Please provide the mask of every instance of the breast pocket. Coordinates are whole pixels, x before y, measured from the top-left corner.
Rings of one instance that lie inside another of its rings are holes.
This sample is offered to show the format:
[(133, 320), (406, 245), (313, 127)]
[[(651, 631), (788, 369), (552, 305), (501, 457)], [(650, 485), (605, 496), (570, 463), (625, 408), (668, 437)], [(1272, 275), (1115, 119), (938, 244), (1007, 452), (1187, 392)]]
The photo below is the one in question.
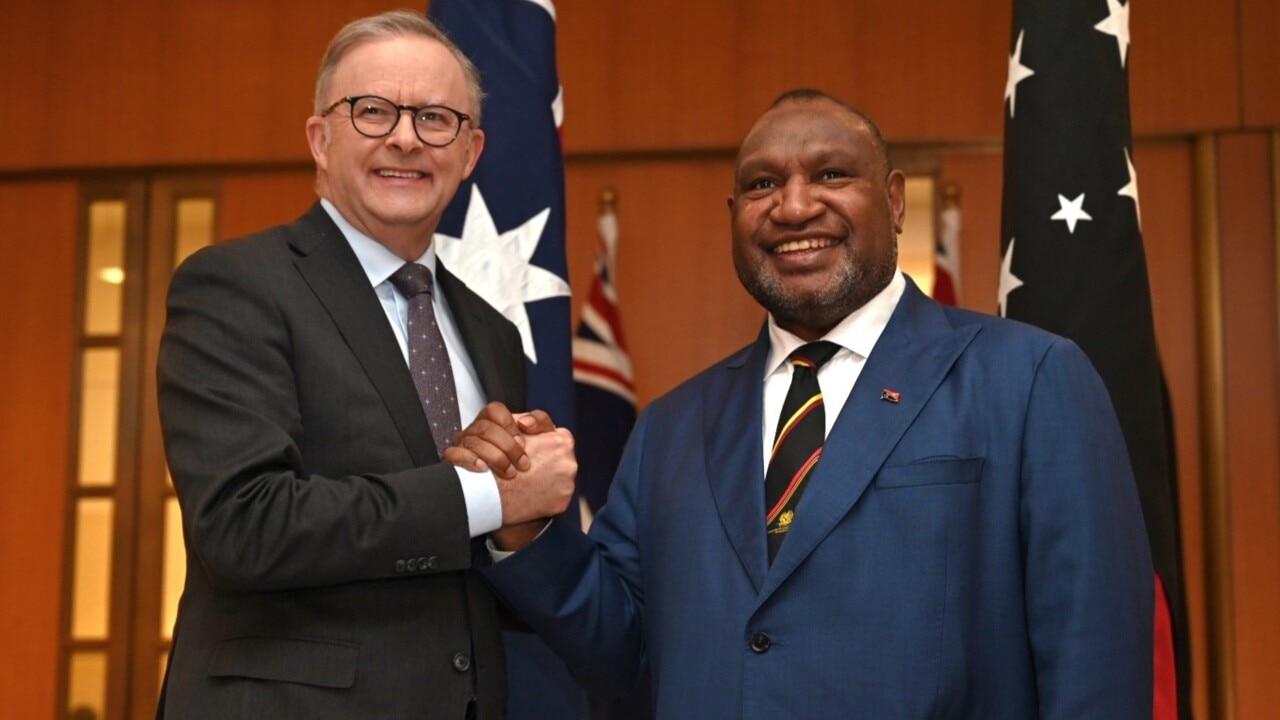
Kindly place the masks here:
[(940, 456), (925, 458), (907, 463), (883, 467), (876, 477), (874, 484), (877, 489), (903, 488), (938, 485), (977, 483), (980, 479), (984, 462), (983, 457), (964, 457)]
[(238, 677), (295, 683), (332, 688), (351, 688), (355, 681), (359, 652), (359, 644), (345, 641), (276, 637), (247, 636), (224, 639), (219, 644), (210, 662), (209, 675), (216, 677)]

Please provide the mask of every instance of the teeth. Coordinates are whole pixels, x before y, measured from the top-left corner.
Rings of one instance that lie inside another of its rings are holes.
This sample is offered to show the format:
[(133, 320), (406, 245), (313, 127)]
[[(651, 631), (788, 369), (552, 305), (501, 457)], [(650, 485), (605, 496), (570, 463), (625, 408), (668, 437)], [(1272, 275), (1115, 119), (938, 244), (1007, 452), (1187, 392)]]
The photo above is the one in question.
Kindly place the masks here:
[(419, 178), (423, 176), (422, 173), (414, 171), (406, 171), (388, 170), (385, 169), (377, 171), (380, 176), (384, 177), (407, 178)]
[(805, 239), (792, 241), (784, 243), (774, 248), (773, 253), (778, 254), (824, 248), (834, 245), (834, 241), (828, 238), (819, 238), (817, 239)]

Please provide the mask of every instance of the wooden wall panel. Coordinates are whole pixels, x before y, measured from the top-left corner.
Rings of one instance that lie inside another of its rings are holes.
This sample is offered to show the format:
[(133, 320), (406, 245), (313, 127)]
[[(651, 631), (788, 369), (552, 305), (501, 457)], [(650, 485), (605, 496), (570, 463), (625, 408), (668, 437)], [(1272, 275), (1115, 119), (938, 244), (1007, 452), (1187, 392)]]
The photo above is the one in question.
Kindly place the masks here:
[[(817, 85), (866, 108), (897, 141), (970, 140), (997, 137), (1002, 130), (1001, 97), (1011, 28), (1008, 0), (981, 0), (963, 4), (828, 0), (784, 4), (762, 0), (654, 0), (644, 3), (602, 3), (585, 0), (564, 0), (559, 4), (561, 77), (567, 89), (569, 152), (733, 148), (766, 103), (786, 88)], [(347, 19), (404, 5), (396, 0), (231, 0), (221, 3), (127, 0), (106, 4), (82, 0), (20, 4), (10, 9), (0, 55), (4, 67), (21, 70), (0, 74), (0, 95), (21, 104), (22, 111), (0, 114), (2, 137), (23, 139), (0, 146), (0, 170), (302, 162), (308, 158), (300, 129), (310, 110), (316, 64), (327, 40)], [(1133, 11), (1133, 91), (1135, 128), (1142, 133), (1169, 133), (1240, 125), (1240, 37), (1235, 28), (1236, 3), (1245, 3), (1244, 83), (1250, 122), (1276, 121), (1274, 31), (1276, 10), (1270, 0), (1170, 0)]]
[[(917, 140), (944, 137), (992, 137), (1001, 133), (1001, 101), (1010, 10), (1004, 0), (984, 0), (964, 5), (894, 3), (890, 0), (821, 0), (803, 3), (659, 0), (646, 3), (596, 3), (585, 0), (567, 0), (559, 4), (561, 70), (571, 131), (565, 141), (570, 152), (672, 148), (734, 148), (759, 113), (781, 92), (799, 86), (817, 86), (861, 106), (877, 118), (891, 140)], [(590, 108), (591, 122), (573, 124), (574, 108)]]
[(640, 404), (647, 403), (720, 358), (753, 340), (765, 315), (739, 283), (732, 267), (728, 209), (725, 204), (731, 188), (732, 164), (731, 158), (705, 160), (570, 164), (567, 175), (569, 256), (575, 309), (589, 285), (599, 189), (607, 185), (617, 189), (620, 234), (617, 279), (624, 330), (629, 341)]
[(1278, 377), (1275, 236), (1269, 137), (1261, 133), (1226, 135), (1218, 142), (1218, 173), (1223, 273), (1226, 380), (1226, 435), (1235, 630), (1237, 708), (1240, 719), (1271, 717), (1280, 705), (1280, 686), (1275, 681), (1280, 662), (1280, 626), (1275, 609), (1280, 607), (1280, 464), (1280, 381)]
[(66, 491), (69, 476), (70, 424), (75, 331), (78, 215), (78, 189), (73, 182), (22, 182), (0, 182), (0, 225), (4, 232), (5, 261), (0, 264), (0, 291), (6, 311), (0, 314), (0, 336), (5, 344), (0, 361), (0, 461), (8, 477), (0, 486), (0, 639), (0, 718), (48, 718), (56, 706)]
[[(862, 105), (876, 118), (889, 140), (931, 141), (943, 139), (974, 139), (999, 138), (1003, 132), (1003, 97), (1008, 55), (1012, 50), (1011, 30), (1012, 4), (1011, 0), (972, 0), (964, 3), (904, 2), (897, 0), (862, 0), (856, 4), (856, 33), (848, 38), (836, 38), (836, 47), (849, 46), (854, 56), (844, 61), (858, 69), (858, 83), (852, 100)], [(807, 61), (807, 54), (797, 60), (801, 64)]]
[(1273, 0), (1238, 0), (1240, 4), (1241, 30), (1240, 42), (1243, 104), (1243, 124), (1247, 127), (1280, 126), (1280, 41), (1280, 4)]
[(940, 177), (942, 184), (955, 183), (961, 191), (960, 204), (962, 223), (960, 242), (961, 306), (995, 315), (1001, 256), (1001, 205), (1003, 157), (999, 151), (957, 151), (943, 153)]
[(24, 139), (0, 145), (0, 170), (120, 166), (305, 161), (309, 157), (301, 128), (312, 107), (313, 84), (320, 56), (331, 34), (352, 17), (404, 6), (394, 0), (351, 0), (320, 2), (297, 0), (229, 0), (221, 3), (126, 0), (116, 3), (63, 0), (56, 3), (20, 3), (7, 9), (3, 67), (22, 71), (0, 73), (0, 94), (22, 109), (0, 114), (2, 137)]
[(1129, 54), (1133, 130), (1138, 134), (1169, 133), (1237, 127), (1240, 120), (1238, 45), (1236, 6), (1240, 0), (1161, 0), (1157, 2), (1141, 2), (1132, 8), (1130, 19), (1132, 43)]
[(218, 203), (216, 237), (221, 241), (260, 231), (272, 226), (290, 222), (302, 215), (317, 199), (314, 189), (315, 173), (311, 166), (294, 170), (229, 172), (219, 175)]
[(1192, 695), (1196, 718), (1208, 718), (1205, 554), (1202, 491), (1202, 469), (1197, 318), (1194, 290), (1196, 279), (1192, 182), (1193, 170), (1192, 149), (1188, 141), (1141, 141), (1136, 144), (1134, 161), (1140, 178), (1142, 227), (1152, 296), (1157, 342), (1172, 402), (1175, 431), (1184, 578), (1190, 628), (1193, 672)]

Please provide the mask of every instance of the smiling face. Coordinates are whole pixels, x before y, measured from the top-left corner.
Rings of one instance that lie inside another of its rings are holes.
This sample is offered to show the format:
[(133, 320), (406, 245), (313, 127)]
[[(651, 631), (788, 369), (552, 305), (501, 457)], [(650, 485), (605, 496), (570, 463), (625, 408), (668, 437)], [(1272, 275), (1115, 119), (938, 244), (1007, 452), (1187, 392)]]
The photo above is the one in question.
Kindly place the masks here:
[[(318, 168), (318, 189), (353, 226), (407, 260), (417, 259), (426, 249), (442, 215), (460, 185), (472, 172), (483, 148), (484, 133), (466, 122), (454, 143), (440, 149), (423, 144), (416, 136), (411, 118), (405, 112), (390, 135), (372, 139), (357, 132), (350, 121), (350, 106), (342, 103), (325, 117), (313, 116), (307, 122), (308, 140)], [(398, 104), (417, 106), (440, 104), (474, 115), (476, 109), (461, 67), (446, 47), (429, 38), (408, 35), (367, 41), (352, 48), (339, 62), (330, 82), (331, 102), (345, 96), (378, 95)]]
[(816, 340), (882, 290), (892, 279), (897, 263), (897, 238), (905, 216), (904, 175), (890, 168), (888, 160), (878, 148), (867, 124), (857, 115), (826, 98), (789, 100), (769, 110), (749, 133), (739, 152), (733, 196), (729, 200), (733, 240), (733, 261), (740, 280), (752, 296), (771, 313), (780, 326), (807, 340)]

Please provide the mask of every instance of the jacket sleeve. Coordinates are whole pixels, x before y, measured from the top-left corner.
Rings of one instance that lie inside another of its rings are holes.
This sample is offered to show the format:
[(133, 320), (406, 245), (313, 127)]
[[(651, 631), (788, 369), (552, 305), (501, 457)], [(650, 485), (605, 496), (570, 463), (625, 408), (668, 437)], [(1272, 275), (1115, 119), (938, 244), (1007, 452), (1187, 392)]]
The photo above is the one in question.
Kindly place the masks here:
[[(175, 272), (169, 291), (166, 322), (158, 359), (158, 399), (167, 458), (181, 507), (190, 562), (199, 562), (212, 582), (237, 591), (274, 591), (456, 570), (472, 565), (465, 504), (455, 470), (446, 464), (410, 468), (407, 461), (395, 471), (327, 477), (309, 466), (299, 441), (320, 422), (340, 423), (342, 407), (323, 417), (304, 417), (295, 365), (301, 352), (282, 306), (298, 288), (263, 270), (263, 258), (242, 248), (215, 246), (193, 255)], [(350, 452), (367, 455), (370, 449), (353, 447)], [(403, 443), (397, 436), (384, 442)], [(346, 351), (335, 342), (334, 352)]]
[(591, 691), (606, 696), (622, 695), (634, 688), (645, 662), (640, 552), (637, 542), (637, 499), (648, 415), (642, 414), (634, 429), (610, 489), (608, 500), (586, 536), (569, 523), (553, 522), (535, 542), (506, 559), (481, 569), (482, 576), (497, 595), (563, 659), (573, 675)]
[(1050, 347), (1037, 369), (1029, 398), (1022, 447), (1020, 527), (1024, 545), (1026, 608), (1036, 674), (1041, 718), (1150, 718), (1152, 702), (1154, 573), (1134, 480), (1124, 440), (1106, 390), (1087, 358), (1074, 344), (1060, 340)]

